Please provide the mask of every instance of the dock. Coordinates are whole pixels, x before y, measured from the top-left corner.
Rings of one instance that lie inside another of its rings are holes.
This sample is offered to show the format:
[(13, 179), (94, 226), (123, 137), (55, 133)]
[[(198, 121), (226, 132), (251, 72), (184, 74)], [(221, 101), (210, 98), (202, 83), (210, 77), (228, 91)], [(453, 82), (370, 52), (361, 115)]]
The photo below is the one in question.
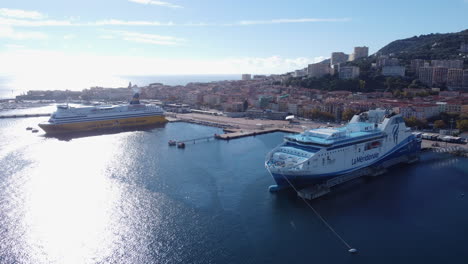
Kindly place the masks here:
[(224, 124), (213, 122), (200, 120), (184, 118), (179, 118), (167, 116), (165, 118), (170, 122), (184, 122), (202, 125), (220, 128), (226, 129), (224, 128), (233, 128), (234, 126), (228, 124)]
[(273, 128), (259, 129), (253, 130), (231, 129), (224, 129), (224, 131), (228, 133), (226, 133), (217, 135), (217, 138), (225, 140), (236, 139), (240, 138), (265, 134), (277, 132), (294, 133), (299, 133), (303, 131), (298, 131), (298, 129), (283, 127), (285, 128)]
[(11, 118), (22, 118), (39, 117), (49, 116), (52, 114), (48, 113), (39, 113), (37, 114), (23, 114), (5, 115), (0, 115), (0, 119)]
[(415, 155), (409, 156), (406, 155), (386, 161), (378, 166), (372, 166), (360, 169), (359, 170), (330, 179), (323, 183), (310, 186), (300, 190), (298, 190), (297, 195), (302, 198), (310, 200), (315, 199), (331, 192), (331, 188), (340, 184), (365, 176), (375, 177), (386, 173), (388, 168), (395, 165), (402, 163), (406, 163), (408, 164), (416, 162), (419, 160), (419, 155)]
[[(240, 128), (233, 125), (228, 124), (209, 121), (191, 119), (187, 118), (181, 118), (177, 117), (173, 116), (166, 116), (166, 119), (170, 122), (185, 122), (203, 125), (220, 128), (222, 128), (225, 134), (215, 134), (214, 138), (224, 140), (228, 140), (235, 139), (252, 136), (260, 135), (277, 132), (292, 133), (299, 133), (303, 132), (303, 128), (299, 128), (290, 126), (275, 127), (270, 125), (266, 125), (259, 128), (255, 128), (251, 127), (247, 128)], [(176, 141), (179, 142), (184, 142), (197, 141), (200, 139), (190, 139), (182, 141)], [(202, 140), (208, 138), (203, 136)], [(214, 137), (207, 137), (209, 138), (213, 138)]]
[(215, 138), (214, 134), (213, 136), (209, 136), (196, 138), (183, 140), (178, 141), (174, 141), (177, 143), (175, 144), (182, 143), (191, 143), (195, 144), (198, 140), (198, 142), (201, 141), (207, 141), (215, 139)]
[(443, 142), (435, 142), (431, 141), (423, 140), (422, 145), (422, 151), (429, 152), (444, 153), (448, 153), (453, 154), (459, 156), (463, 156), (468, 157), (468, 145), (464, 144), (451, 143)]

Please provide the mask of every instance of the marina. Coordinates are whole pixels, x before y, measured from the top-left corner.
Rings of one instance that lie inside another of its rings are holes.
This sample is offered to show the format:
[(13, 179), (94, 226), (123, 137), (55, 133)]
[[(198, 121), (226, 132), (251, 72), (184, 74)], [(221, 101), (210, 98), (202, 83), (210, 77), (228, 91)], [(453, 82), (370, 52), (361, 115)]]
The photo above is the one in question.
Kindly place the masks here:
[[(276, 132), (236, 138), (235, 141), (203, 139), (186, 146), (186, 151), (170, 151), (168, 141), (172, 139), (198, 139), (223, 133), (223, 129), (184, 122), (169, 122), (166, 126), (148, 131), (136, 131), (77, 138), (66, 141), (43, 137), (43, 132), (32, 134), (24, 129), (38, 123), (42, 118), (0, 119), (0, 165), (4, 168), (0, 173), (0, 233), (5, 240), (0, 251), (0, 262), (50, 263), (52, 258), (65, 258), (71, 254), (84, 260), (104, 260), (111, 262), (124, 262), (136, 259), (149, 263), (170, 259), (176, 262), (256, 263), (302, 263), (304, 259), (322, 256), (335, 263), (371, 263), (387, 261), (389, 246), (396, 256), (391, 261), (402, 261), (410, 253), (414, 259), (428, 263), (438, 263), (442, 261), (457, 261), (468, 257), (463, 246), (455, 241), (467, 235), (464, 228), (468, 215), (463, 212), (467, 201), (461, 194), (468, 192), (466, 178), (466, 159), (443, 153), (421, 152), (420, 161), (408, 166), (394, 166), (376, 180), (353, 185), (353, 180), (346, 181), (351, 186), (343, 188), (338, 184), (330, 188), (331, 192), (321, 198), (307, 201), (352, 247), (345, 247), (336, 240), (293, 190), (270, 194), (266, 188), (274, 182), (263, 165), (265, 155), (290, 133)], [(46, 237), (39, 239), (19, 235), (24, 232), (32, 236), (49, 226), (61, 232), (48, 232)], [(444, 254), (435, 253), (434, 248), (440, 248), (439, 240), (445, 240)], [(95, 147), (86, 157), (78, 154), (91, 144)], [(55, 242), (60, 252), (48, 250), (44, 245)], [(93, 232), (105, 239), (94, 247)], [(92, 252), (79, 249), (75, 242), (94, 248)], [(91, 217), (94, 211), (111, 213), (95, 218)], [(21, 245), (28, 246), (18, 255), (13, 249)], [(444, 228), (444, 234), (438, 233), (434, 227)], [(415, 224), (415, 219), (423, 219), (423, 224)], [(31, 229), (24, 229), (25, 223), (30, 223)], [(53, 189), (48, 187), (50, 182), (56, 183)], [(47, 212), (47, 218), (42, 217), (41, 212)], [(173, 246), (180, 248), (175, 254)], [(434, 188), (440, 190), (434, 196)], [(273, 257), (269, 252), (278, 252)], [(442, 211), (445, 217), (439, 217)]]

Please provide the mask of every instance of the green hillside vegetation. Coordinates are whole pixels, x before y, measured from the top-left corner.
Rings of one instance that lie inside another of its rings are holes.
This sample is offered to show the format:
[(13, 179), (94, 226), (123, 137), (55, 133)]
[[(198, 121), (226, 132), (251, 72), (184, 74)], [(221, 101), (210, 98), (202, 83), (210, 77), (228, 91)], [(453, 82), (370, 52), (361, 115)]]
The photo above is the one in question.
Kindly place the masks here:
[(422, 35), (394, 41), (385, 46), (376, 53), (378, 55), (390, 55), (399, 59), (408, 65), (411, 59), (422, 59), (426, 60), (443, 59), (461, 59), (465, 61), (465, 67), (468, 63), (468, 54), (464, 54), (460, 52), (460, 44), (464, 42), (468, 44), (468, 29), (456, 33), (434, 34)]

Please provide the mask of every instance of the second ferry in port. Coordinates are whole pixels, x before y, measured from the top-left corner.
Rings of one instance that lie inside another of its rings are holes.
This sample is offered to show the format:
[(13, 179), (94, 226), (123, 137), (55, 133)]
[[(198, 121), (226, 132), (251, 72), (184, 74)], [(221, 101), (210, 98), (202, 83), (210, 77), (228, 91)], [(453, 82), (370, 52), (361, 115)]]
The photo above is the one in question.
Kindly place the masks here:
[(347, 126), (336, 128), (324, 128), (312, 129), (298, 135), (285, 136), (284, 142), (270, 152), (266, 158), (265, 165), (278, 185), (272, 188), (278, 189), (292, 185), (296, 187), (322, 183), (337, 176), (347, 174), (369, 166), (380, 166), (386, 161), (401, 157), (405, 155), (410, 158), (419, 152), (421, 147), (421, 138), (413, 133), (405, 125), (403, 118), (399, 115), (378, 109), (355, 115)]
[(46, 122), (40, 123), (39, 126), (48, 134), (65, 133), (100, 130), (116, 128), (122, 128), (153, 125), (159, 123), (167, 122), (164, 116), (164, 112), (161, 107), (154, 105), (148, 105), (140, 104), (138, 92), (136, 93), (128, 105), (104, 106), (80, 107), (71, 107), (67, 105), (57, 105), (57, 111), (53, 113), (50, 119)]

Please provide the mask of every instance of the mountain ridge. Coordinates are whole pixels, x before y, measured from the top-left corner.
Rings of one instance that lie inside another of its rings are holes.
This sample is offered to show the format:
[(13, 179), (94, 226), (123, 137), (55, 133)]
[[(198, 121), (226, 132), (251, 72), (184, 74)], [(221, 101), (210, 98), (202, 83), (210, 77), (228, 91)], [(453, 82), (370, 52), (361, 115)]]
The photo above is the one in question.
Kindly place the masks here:
[(460, 50), (461, 43), (465, 43), (468, 44), (468, 28), (459, 32), (451, 33), (434, 33), (423, 35), (415, 36), (408, 38), (396, 40), (391, 42), (379, 50), (373, 55), (387, 55), (405, 60), (418, 59), (432, 60), (435, 59), (461, 59), (468, 60), (468, 53), (462, 54)]

